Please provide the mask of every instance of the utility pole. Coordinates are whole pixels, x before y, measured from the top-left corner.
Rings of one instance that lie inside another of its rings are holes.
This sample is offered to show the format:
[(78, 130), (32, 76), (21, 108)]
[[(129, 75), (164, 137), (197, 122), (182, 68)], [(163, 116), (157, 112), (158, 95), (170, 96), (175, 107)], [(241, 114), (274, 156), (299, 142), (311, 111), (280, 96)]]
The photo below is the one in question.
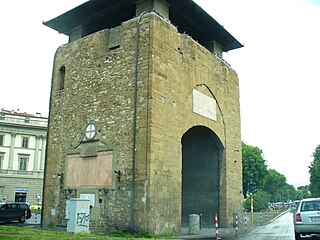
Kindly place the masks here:
[(254, 211), (254, 195), (257, 191), (256, 183), (255, 183), (252, 179), (248, 185), (248, 192), (250, 196), (251, 202), (251, 225), (253, 228), (254, 224), (254, 213), (253, 215)]
[(254, 209), (254, 204), (253, 206), (254, 202), (254, 198), (252, 194), (250, 197), (251, 201), (251, 225), (253, 228), (254, 224), (254, 213), (253, 215), (254, 211), (253, 212)]

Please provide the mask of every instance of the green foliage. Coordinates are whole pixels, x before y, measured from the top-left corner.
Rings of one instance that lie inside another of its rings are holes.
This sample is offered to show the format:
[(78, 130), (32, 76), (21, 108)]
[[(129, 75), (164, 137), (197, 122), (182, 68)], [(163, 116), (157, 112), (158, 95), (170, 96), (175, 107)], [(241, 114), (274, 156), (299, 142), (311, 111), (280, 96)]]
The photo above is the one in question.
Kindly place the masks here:
[(251, 210), (251, 198), (249, 197), (247, 198), (246, 198), (243, 204), (243, 207), (245, 211), (250, 212)]
[(309, 189), (312, 197), (319, 197), (320, 195), (320, 146), (319, 144), (316, 148), (314, 153), (313, 154), (313, 160), (310, 165), (309, 168), (310, 178), (310, 182)]
[(286, 182), (286, 177), (275, 170), (274, 169), (270, 169), (266, 178), (266, 186), (265, 190), (270, 196), (271, 197), (270, 202), (286, 202), (288, 199), (288, 193), (286, 190), (288, 184)]
[(174, 232), (167, 232), (162, 234), (157, 235), (157, 238), (165, 238), (177, 236), (176, 235)]
[(253, 180), (256, 184), (258, 189), (265, 185), (265, 178), (268, 172), (267, 169), (267, 163), (265, 159), (264, 158), (262, 150), (257, 147), (255, 147), (242, 143), (242, 155), (243, 173), (242, 171), (243, 177), (243, 191), (245, 195), (245, 197), (248, 190), (248, 185), (251, 180)]
[(153, 238), (153, 237), (150, 233), (146, 231), (141, 229), (141, 230), (135, 232), (129, 231), (131, 230), (124, 228), (122, 228), (112, 233), (111, 236), (116, 237), (129, 239), (138, 238)]
[(11, 239), (31, 240), (35, 239), (40, 240), (38, 239), (47, 240), (58, 239), (73, 240), (100, 239), (100, 240), (104, 239), (109, 240), (139, 239), (143, 239), (152, 238), (148, 232), (142, 230), (138, 232), (138, 235), (134, 237), (130, 234), (128, 230), (124, 228), (119, 230), (115, 232), (113, 236), (104, 234), (92, 234), (88, 233), (82, 234), (76, 234), (64, 232), (53, 230), (33, 229), (28, 227), (20, 227), (0, 225), (0, 240)]
[(3, 234), (18, 234), (22, 235), (29, 234), (33, 234), (39, 236), (44, 236), (46, 235), (51, 236), (62, 237), (66, 235), (67, 233), (48, 230), (41, 230), (29, 228), (23, 228), (19, 227), (11, 226), (0, 225), (0, 232)]
[[(269, 195), (265, 192), (261, 190), (254, 194), (253, 199), (254, 199), (253, 203), (254, 209), (252, 209), (256, 212), (257, 211), (263, 211), (267, 210), (268, 206), (268, 203)], [(245, 201), (243, 206), (246, 211), (251, 211), (251, 197), (250, 197)]]
[(124, 228), (122, 228), (112, 233), (111, 236), (115, 237), (126, 238), (133, 238), (133, 237), (130, 233), (130, 231)]
[(288, 200), (292, 200), (293, 201), (298, 199), (298, 192), (296, 188), (292, 185), (286, 184), (285, 190), (285, 194), (286, 192), (288, 197), (287, 198)]
[(152, 238), (153, 236), (148, 232), (144, 230), (140, 230), (137, 236), (135, 237), (144, 238)]
[(297, 189), (297, 195), (296, 199), (300, 200), (300, 199), (312, 197), (311, 196), (309, 189), (309, 185), (305, 185), (307, 186), (299, 186)]
[(35, 239), (40, 240), (38, 239), (47, 240), (58, 239), (71, 240), (80, 239), (78, 240), (93, 239), (113, 239), (109, 237), (93, 234), (76, 234), (63, 232), (54, 230), (32, 229), (28, 227), (20, 227), (10, 226), (0, 225), (0, 231), (1, 235), (0, 238), (1, 240), (10, 239), (32, 240)]
[(248, 186), (251, 181), (255, 182), (258, 192), (261, 191), (266, 193), (266, 197), (268, 202), (286, 202), (290, 200), (296, 200), (298, 196), (297, 190), (291, 185), (287, 183), (286, 177), (282, 174), (273, 169), (267, 169), (267, 162), (264, 158), (262, 150), (257, 147), (250, 146), (242, 142), (243, 183), (243, 191), (246, 198), (248, 191)]

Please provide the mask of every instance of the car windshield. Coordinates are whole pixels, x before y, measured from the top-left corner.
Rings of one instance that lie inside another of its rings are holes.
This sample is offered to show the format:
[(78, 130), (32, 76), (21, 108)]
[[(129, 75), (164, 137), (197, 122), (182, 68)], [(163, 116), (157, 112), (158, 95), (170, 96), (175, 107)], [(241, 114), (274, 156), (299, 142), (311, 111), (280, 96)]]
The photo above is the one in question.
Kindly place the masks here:
[(307, 201), (302, 203), (301, 208), (301, 212), (308, 211), (313, 211), (320, 210), (320, 200), (318, 201)]

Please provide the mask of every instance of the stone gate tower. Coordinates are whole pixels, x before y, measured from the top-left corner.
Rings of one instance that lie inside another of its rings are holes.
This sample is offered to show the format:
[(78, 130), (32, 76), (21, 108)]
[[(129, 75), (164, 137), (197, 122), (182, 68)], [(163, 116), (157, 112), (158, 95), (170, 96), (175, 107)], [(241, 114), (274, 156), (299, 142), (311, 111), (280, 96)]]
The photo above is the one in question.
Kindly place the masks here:
[(242, 210), (242, 172), (239, 95), (239, 84), (237, 74), (222, 58), (223, 52), (243, 47), (236, 39), (203, 10), (191, 0), (91, 0), (45, 23), (45, 25), (69, 36), (69, 42), (58, 49), (54, 57), (48, 133), (47, 155), (45, 171), (43, 225), (66, 225), (65, 215), (66, 201), (71, 198), (87, 198), (91, 199), (90, 230), (120, 228), (143, 229), (153, 233), (178, 232), (187, 223), (188, 215), (192, 213), (202, 214), (204, 226), (209, 224), (211, 217), (218, 213), (221, 225), (231, 224), (233, 213)]

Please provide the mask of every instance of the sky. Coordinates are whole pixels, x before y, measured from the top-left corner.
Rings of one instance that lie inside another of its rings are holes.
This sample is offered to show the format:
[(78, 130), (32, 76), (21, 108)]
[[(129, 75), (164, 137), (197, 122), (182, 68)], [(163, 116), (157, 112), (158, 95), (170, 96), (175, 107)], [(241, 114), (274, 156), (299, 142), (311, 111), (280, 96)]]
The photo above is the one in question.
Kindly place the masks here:
[[(312, 155), (320, 141), (320, 112), (319, 108), (320, 98), (320, 60), (320, 0), (193, 0), (198, 4), (238, 40), (245, 47), (224, 53), (224, 58), (238, 74), (240, 86), (241, 124), (242, 141), (249, 145), (259, 147), (262, 151), (270, 169), (274, 169), (286, 177), (288, 183), (296, 187), (309, 184), (308, 166), (312, 160)], [(35, 114), (39, 112), (44, 116), (48, 116), (50, 90), (53, 59), (56, 49), (61, 45), (67, 43), (67, 37), (43, 25), (43, 21), (49, 20), (85, 2), (85, 0), (20, 0), (18, 1), (0, 1), (0, 27), (1, 31), (0, 50), (1, 75), (0, 88), (0, 108)]]

